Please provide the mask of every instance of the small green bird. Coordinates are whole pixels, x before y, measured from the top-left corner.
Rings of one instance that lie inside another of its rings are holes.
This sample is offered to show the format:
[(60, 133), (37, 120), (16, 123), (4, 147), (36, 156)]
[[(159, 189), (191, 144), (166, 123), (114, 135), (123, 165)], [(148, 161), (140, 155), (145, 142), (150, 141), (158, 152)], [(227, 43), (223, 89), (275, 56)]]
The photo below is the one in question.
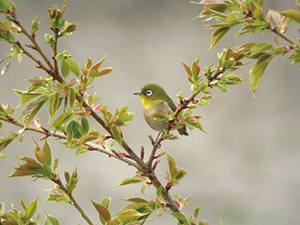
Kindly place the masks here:
[[(134, 93), (134, 95), (138, 95), (141, 97), (141, 101), (143, 105), (143, 114), (146, 121), (149, 126), (153, 129), (159, 132), (163, 132), (167, 124), (165, 121), (160, 121), (155, 119), (155, 116), (157, 119), (158, 113), (163, 113), (164, 110), (166, 110), (168, 114), (174, 114), (177, 108), (172, 100), (167, 94), (163, 88), (156, 84), (146, 84), (141, 90), (140, 92), (136, 93)], [(187, 131), (185, 126), (182, 128), (178, 129), (179, 134), (184, 135), (188, 135)]]

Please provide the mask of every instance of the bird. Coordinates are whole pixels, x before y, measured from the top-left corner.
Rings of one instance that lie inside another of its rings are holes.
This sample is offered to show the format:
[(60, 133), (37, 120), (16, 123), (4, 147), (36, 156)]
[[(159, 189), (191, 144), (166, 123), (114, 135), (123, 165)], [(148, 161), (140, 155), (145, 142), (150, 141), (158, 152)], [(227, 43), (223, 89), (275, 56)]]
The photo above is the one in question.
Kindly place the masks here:
[[(156, 139), (158, 139), (159, 135), (163, 132), (167, 125), (167, 122), (165, 121), (154, 119), (159, 117), (165, 110), (169, 114), (174, 114), (177, 108), (172, 100), (165, 91), (162, 87), (156, 84), (149, 83), (144, 86), (139, 92), (134, 93), (134, 95), (139, 95), (143, 106), (143, 113), (145, 120), (150, 127), (154, 130), (158, 131), (159, 133)], [(185, 125), (181, 128), (177, 129), (180, 135), (188, 135)]]

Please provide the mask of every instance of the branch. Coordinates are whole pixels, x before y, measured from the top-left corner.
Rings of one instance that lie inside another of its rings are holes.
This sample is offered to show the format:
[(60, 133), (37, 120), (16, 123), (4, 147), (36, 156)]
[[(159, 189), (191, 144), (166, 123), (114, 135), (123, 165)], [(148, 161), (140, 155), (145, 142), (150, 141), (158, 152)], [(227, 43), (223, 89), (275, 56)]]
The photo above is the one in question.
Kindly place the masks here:
[(38, 64), (39, 68), (43, 69), (43, 70), (49, 74), (51, 73), (49, 69), (44, 65), (42, 64), (40, 60), (37, 59), (23, 47), (20, 43), (21, 42), (16, 41), (15, 43), (22, 51), (22, 52), (35, 62)]
[(33, 36), (29, 34), (26, 30), (16, 18), (14, 18), (13, 21), (21, 30), (21, 31), (32, 43), (37, 51), (41, 56), (44, 60), (51, 70), (54, 70), (54, 68), (49, 59), (48, 58), (41, 49), (40, 47)]
[(71, 202), (72, 205), (79, 211), (82, 216), (87, 222), (89, 225), (93, 225), (92, 221), (89, 218), (85, 213), (78, 203), (77, 202), (73, 196), (63, 184), (59, 177), (56, 175), (51, 181), (57, 184), (62, 191), (70, 198)]
[[(112, 157), (124, 162), (138, 169), (139, 169), (139, 167), (133, 160), (123, 157), (115, 155), (114, 153), (102, 147), (91, 142), (87, 142), (83, 144), (87, 147), (87, 150), (93, 151), (97, 151), (101, 153), (103, 153), (109, 156), (110, 157)], [(28, 125), (26, 129), (32, 131), (46, 135), (46, 137), (52, 136), (61, 139), (66, 139), (66, 135), (65, 134), (60, 132), (56, 132), (49, 130), (43, 129), (42, 127), (38, 127), (30, 125)], [(0, 120), (13, 124), (22, 128), (24, 127), (24, 123), (21, 123), (23, 122), (17, 120), (13, 120), (13, 118), (9, 118), (9, 119), (3, 116), (0, 116)]]
[(270, 26), (266, 29), (268, 29), (272, 32), (279, 36), (283, 39), (290, 43), (293, 48), (298, 51), (300, 50), (300, 45), (284, 33), (280, 32), (278, 28), (273, 26)]

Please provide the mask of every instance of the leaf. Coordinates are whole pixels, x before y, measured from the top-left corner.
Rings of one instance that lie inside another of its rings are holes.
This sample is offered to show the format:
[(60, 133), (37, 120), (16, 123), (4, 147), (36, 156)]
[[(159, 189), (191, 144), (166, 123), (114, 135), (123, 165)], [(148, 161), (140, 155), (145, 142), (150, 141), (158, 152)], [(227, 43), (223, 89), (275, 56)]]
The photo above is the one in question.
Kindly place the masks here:
[(66, 62), (68, 65), (70, 70), (78, 77), (80, 76), (80, 69), (77, 63), (77, 62), (70, 58), (69, 57), (66, 61)]
[(142, 203), (146, 204), (149, 202), (147, 200), (137, 197), (132, 198), (122, 199), (120, 200), (127, 201), (135, 203)]
[(52, 157), (51, 148), (49, 144), (48, 143), (47, 139), (45, 139), (45, 142), (43, 146), (42, 150), (45, 156), (47, 161), (47, 165), (49, 166), (51, 165)]
[(45, 211), (44, 210), (46, 217), (43, 225), (59, 225), (59, 222), (57, 218), (51, 215), (50, 215)]
[(289, 10), (284, 10), (286, 11), (281, 12), (281, 15), (285, 16), (291, 19), (299, 24), (300, 24), (300, 13), (292, 9), (287, 9)]
[(94, 206), (99, 214), (99, 216), (101, 216), (106, 222), (110, 220), (111, 220), (111, 215), (109, 210), (103, 205), (102, 204), (95, 201), (91, 199), (91, 201)]
[(121, 147), (122, 145), (122, 139), (120, 130), (118, 126), (113, 126), (111, 127), (112, 133), (114, 138)]
[(107, 67), (103, 69), (96, 74), (95, 73), (94, 77), (98, 77), (106, 75), (112, 72), (113, 68), (111, 67)]
[(193, 215), (195, 219), (196, 220), (198, 216), (200, 208), (198, 207), (194, 209)]
[(69, 88), (68, 100), (70, 108), (73, 109), (76, 97), (76, 94), (74, 88)]
[(229, 26), (223, 27), (221, 27), (215, 30), (211, 36), (211, 46), (210, 46), (209, 50), (213, 48), (224, 36), (232, 27), (230, 24)]
[(269, 63), (274, 57), (273, 55), (269, 54), (264, 54), (260, 56), (254, 65), (251, 69), (249, 74), (250, 76), (250, 84), (254, 95), (255, 92), (261, 78), (262, 78), (263, 74)]
[(9, 7), (9, 5), (8, 5), (6, 0), (0, 0), (0, 10), (6, 13), (8, 11)]
[(193, 76), (192, 75), (192, 71), (188, 64), (182, 61), (182, 63), (189, 77)]
[(118, 186), (122, 186), (130, 184), (134, 184), (138, 183), (143, 182), (141, 179), (137, 178), (124, 178), (126, 179), (122, 180), (120, 184), (118, 184)]
[(172, 215), (176, 218), (181, 222), (186, 223), (184, 224), (188, 224), (188, 220), (187, 219), (182, 213), (178, 212), (172, 212), (171, 215)]
[(89, 76), (91, 76), (91, 72), (99, 69), (103, 62), (107, 56), (106, 54), (102, 59), (93, 66), (91, 68), (89, 74)]
[(25, 210), (25, 216), (26, 220), (29, 220), (34, 214), (36, 212), (38, 203), (37, 204), (38, 198), (37, 196), (37, 199), (29, 204), (27, 208)]
[(70, 69), (68, 64), (64, 59), (61, 63), (61, 71), (62, 75), (64, 78), (68, 77), (69, 73), (70, 73)]
[(176, 169), (176, 164), (174, 159), (168, 154), (166, 154), (168, 164), (169, 168), (170, 174), (174, 174), (174, 173)]
[(157, 196), (160, 196), (162, 194), (163, 186), (162, 185), (158, 187), (156, 193)]
[(123, 223), (121, 224), (133, 224), (138, 221), (143, 220), (145, 220), (140, 217), (142, 217), (148, 214), (149, 213), (141, 213), (134, 209), (130, 209), (122, 211), (118, 214), (118, 215), (117, 219), (121, 220)]
[(59, 116), (54, 122), (53, 120), (52, 126), (51, 124), (50, 128), (64, 124), (70, 120), (73, 115), (74, 114), (70, 113), (66, 112), (68, 113), (64, 113)]
[(24, 127), (23, 129), (25, 130), (29, 124), (41, 108), (48, 100), (47, 97), (44, 97), (40, 98), (36, 101), (30, 104), (23, 110), (22, 115), (24, 115)]

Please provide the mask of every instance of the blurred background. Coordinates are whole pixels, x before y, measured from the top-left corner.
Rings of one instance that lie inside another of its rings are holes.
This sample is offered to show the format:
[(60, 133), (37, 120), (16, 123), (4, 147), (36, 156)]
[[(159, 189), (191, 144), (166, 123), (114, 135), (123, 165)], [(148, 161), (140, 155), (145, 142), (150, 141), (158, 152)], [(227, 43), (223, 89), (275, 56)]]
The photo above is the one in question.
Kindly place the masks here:
[[(203, 116), (202, 124), (208, 135), (197, 130), (189, 131), (190, 137), (181, 137), (180, 140), (163, 142), (162, 149), (173, 156), (179, 168), (184, 168), (188, 173), (178, 186), (171, 188), (171, 194), (179, 194), (183, 197), (190, 197), (190, 203), (183, 211), (189, 217), (195, 207), (200, 206), (199, 218), (213, 225), (218, 224), (221, 217), (224, 225), (285, 224), (298, 224), (300, 220), (300, 129), (299, 78), (298, 65), (289, 64), (291, 61), (277, 56), (269, 65), (259, 85), (254, 99), (248, 79), (241, 85), (229, 87), (229, 91), (225, 94), (218, 90), (213, 90), (214, 97), (210, 105), (199, 108), (197, 112)], [(217, 62), (216, 53), (230, 46), (239, 46), (247, 42), (272, 42), (274, 36), (268, 32), (264, 35), (257, 34), (234, 37), (238, 29), (232, 31), (211, 50), (207, 51), (211, 42), (207, 37), (211, 34), (200, 20), (191, 20), (202, 11), (203, 5), (193, 5), (187, 0), (121, 0), (91, 0), (87, 1), (69, 0), (64, 19), (79, 24), (76, 32), (69, 39), (65, 38), (59, 40), (58, 51), (68, 50), (82, 68), (87, 57), (93, 58), (95, 63), (107, 54), (103, 67), (110, 66), (115, 68), (110, 75), (97, 79), (91, 92), (97, 91), (102, 104), (106, 104), (111, 111), (129, 104), (129, 111), (136, 112), (134, 119), (124, 130), (125, 139), (134, 150), (139, 152), (141, 144), (149, 154), (151, 147), (147, 135), (156, 133), (147, 126), (142, 115), (142, 106), (139, 98), (131, 94), (138, 91), (143, 85), (150, 82), (160, 84), (175, 101), (176, 95), (181, 90), (186, 97), (190, 95), (190, 88), (181, 60), (190, 64), (199, 55), (201, 68)], [(53, 151), (53, 158), (60, 158), (59, 172), (69, 171), (71, 174), (77, 165), (80, 179), (74, 195), (93, 222), (99, 224), (98, 216), (91, 203), (89, 198), (99, 201), (106, 196), (112, 196), (111, 208), (112, 214), (118, 211), (127, 203), (118, 200), (136, 196), (151, 199), (156, 198), (153, 186), (146, 188), (146, 197), (140, 193), (141, 185), (122, 187), (115, 186), (123, 179), (134, 175), (135, 170), (121, 162), (96, 152), (86, 153), (75, 158), (75, 151), (62, 148), (60, 143), (50, 138), (49, 142)], [(12, 157), (0, 161), (0, 202), (5, 202), (7, 212), (10, 207), (8, 201), (20, 209), (20, 197), (29, 202), (39, 196), (39, 205), (38, 212), (44, 215), (44, 210), (58, 218), (61, 224), (87, 224), (71, 205), (44, 201), (47, 197), (45, 190), (54, 187), (51, 182), (43, 180), (32, 181), (30, 177), (18, 178), (6, 178), (20, 162), (15, 156), (25, 156), (34, 157), (34, 144), (31, 137), (38, 141), (41, 136), (31, 132), (26, 132), (23, 143), (13, 142), (3, 153)], [(29, 83), (23, 79), (35, 76), (46, 76), (42, 70), (35, 69), (35, 65), (25, 55), (22, 65), (14, 59), (7, 74), (0, 77), (0, 103), (11, 103), (13, 107), (19, 106), (19, 99), (7, 87), (25, 90)], [(29, 31), (32, 19), (38, 14), (40, 19), (40, 28), (37, 34), (37, 39), (46, 53), (51, 54), (50, 48), (44, 43), (43, 34), (50, 33), (45, 5), (50, 7), (54, 4), (62, 8), (63, 0), (14, 0), (18, 10), (18, 18)], [(265, 9), (283, 10), (295, 7), (295, 1), (266, 0)], [(147, 223), (153, 225), (177, 223), (175, 219), (167, 213), (163, 213), (162, 217)], [(159, 177), (163, 182), (168, 168), (163, 157), (156, 171)], [(10, 47), (5, 42), (0, 42), (0, 59), (10, 52)], [(20, 128), (4, 123), (0, 135), (5, 135), (8, 130), (16, 131)], [(246, 77), (253, 62), (235, 73)], [(48, 122), (45, 110), (37, 114), (44, 125)], [(293, 27), (288, 33), (293, 39), (297, 39), (297, 27)], [(100, 129), (98, 124), (91, 121), (91, 126)], [(16, 110), (15, 117), (21, 112), (22, 107)]]

